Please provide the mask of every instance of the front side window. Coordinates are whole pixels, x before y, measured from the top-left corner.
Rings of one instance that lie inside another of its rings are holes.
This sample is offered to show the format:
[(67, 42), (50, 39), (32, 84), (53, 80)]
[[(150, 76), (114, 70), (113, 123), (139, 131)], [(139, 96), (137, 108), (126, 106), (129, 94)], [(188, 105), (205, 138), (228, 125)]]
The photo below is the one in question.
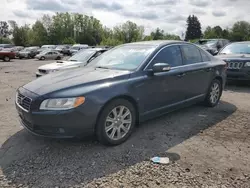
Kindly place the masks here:
[(155, 50), (156, 46), (150, 45), (124, 45), (117, 47), (110, 50), (99, 56), (89, 63), (88, 66), (92, 66), (102, 68), (110, 69), (127, 70), (133, 70), (137, 69), (150, 54)]
[(182, 59), (181, 52), (179, 46), (175, 45), (176, 46), (171, 46), (163, 48), (155, 57), (152, 61), (152, 62), (148, 68), (151, 69), (152, 69), (153, 65), (157, 63), (166, 63), (170, 65), (171, 67), (175, 67), (183, 65), (182, 64)]
[(183, 45), (181, 46), (183, 57), (183, 61), (185, 65), (193, 64), (197, 63), (202, 62), (201, 54), (199, 49), (193, 45)]

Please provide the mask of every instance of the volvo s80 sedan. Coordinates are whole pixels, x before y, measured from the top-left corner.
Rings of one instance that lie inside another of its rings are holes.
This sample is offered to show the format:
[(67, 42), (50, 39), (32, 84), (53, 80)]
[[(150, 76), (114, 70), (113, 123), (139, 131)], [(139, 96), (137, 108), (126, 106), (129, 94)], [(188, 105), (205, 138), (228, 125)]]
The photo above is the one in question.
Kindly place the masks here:
[(213, 107), (217, 105), (220, 99), (225, 82), (226, 74), (226, 62), (215, 58), (207, 52), (193, 44), (180, 41), (147, 41), (120, 45), (106, 52), (89, 63), (86, 67), (73, 70), (52, 73), (31, 82), (21, 87), (17, 90), (16, 101), (16, 106), (22, 125), (33, 134), (51, 137), (78, 137), (86, 134), (95, 133), (99, 141), (104, 144), (113, 145), (122, 144), (131, 134), (136, 124), (157, 116), (164, 114), (188, 105), (203, 101), (208, 106)]

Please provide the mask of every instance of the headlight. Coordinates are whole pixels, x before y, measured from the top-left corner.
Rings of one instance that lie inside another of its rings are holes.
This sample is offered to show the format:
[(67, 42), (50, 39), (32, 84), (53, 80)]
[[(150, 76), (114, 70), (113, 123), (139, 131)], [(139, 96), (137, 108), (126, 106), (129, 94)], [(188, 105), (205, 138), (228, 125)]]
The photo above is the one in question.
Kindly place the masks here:
[(250, 62), (246, 62), (244, 66), (246, 67), (250, 67)]
[(85, 97), (77, 97), (75, 98), (64, 98), (52, 99), (48, 99), (43, 101), (40, 106), (40, 110), (66, 110), (70, 109), (75, 108), (84, 103), (85, 101)]

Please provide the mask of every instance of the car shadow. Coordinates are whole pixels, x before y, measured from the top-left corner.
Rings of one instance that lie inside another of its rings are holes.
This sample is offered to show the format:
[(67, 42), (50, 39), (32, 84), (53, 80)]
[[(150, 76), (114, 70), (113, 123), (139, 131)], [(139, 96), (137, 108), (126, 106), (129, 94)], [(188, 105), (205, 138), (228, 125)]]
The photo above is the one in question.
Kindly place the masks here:
[(241, 81), (231, 81), (227, 83), (225, 89), (227, 91), (237, 92), (242, 93), (250, 93), (250, 81), (246, 82), (248, 81), (239, 82)]
[(154, 156), (160, 155), (169, 156), (171, 160), (177, 160), (181, 158), (178, 153), (167, 153), (169, 149), (183, 142), (191, 137), (196, 135), (206, 129), (215, 125), (229, 116), (236, 111), (236, 107), (232, 104), (222, 101), (216, 108), (208, 108), (197, 105), (174, 112), (153, 120), (148, 121), (137, 127), (133, 135), (124, 143), (118, 146), (112, 147), (103, 146), (91, 138), (84, 141), (49, 139), (32, 136), (24, 130), (22, 130), (9, 138), (0, 149), (0, 165), (3, 173), (8, 180), (16, 184), (28, 185), (34, 187), (68, 187), (82, 183), (86, 183), (94, 179), (111, 174), (135, 164), (149, 159)]

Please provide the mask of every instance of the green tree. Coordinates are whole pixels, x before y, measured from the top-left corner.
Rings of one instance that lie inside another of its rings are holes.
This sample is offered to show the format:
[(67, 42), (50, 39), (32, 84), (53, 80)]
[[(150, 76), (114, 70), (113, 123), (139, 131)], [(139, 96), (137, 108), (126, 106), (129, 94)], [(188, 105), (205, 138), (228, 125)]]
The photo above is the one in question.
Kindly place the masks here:
[(5, 38), (6, 40), (7, 38), (10, 34), (9, 26), (7, 22), (5, 21), (0, 21), (0, 43), (4, 43), (4, 39), (6, 42)]
[(36, 21), (34, 25), (32, 26), (32, 30), (30, 31), (29, 38), (30, 42), (28, 42), (32, 45), (37, 46), (41, 46), (48, 43), (48, 34), (46, 29), (41, 21)]
[(62, 42), (62, 44), (75, 44), (75, 42), (74, 38), (70, 37), (66, 38), (64, 38)]
[(197, 17), (193, 15), (191, 16), (192, 15), (188, 16), (187, 21), (187, 27), (185, 39), (186, 41), (194, 39), (197, 39), (202, 37), (201, 25)]
[(154, 31), (156, 32), (151, 32), (151, 36), (153, 40), (163, 40), (164, 38), (164, 30), (162, 30), (159, 28), (158, 28)]
[(236, 22), (233, 26), (229, 35), (230, 35), (230, 39), (233, 41), (241, 41), (250, 40), (250, 24), (248, 22), (244, 21), (238, 21), (240, 22)]

